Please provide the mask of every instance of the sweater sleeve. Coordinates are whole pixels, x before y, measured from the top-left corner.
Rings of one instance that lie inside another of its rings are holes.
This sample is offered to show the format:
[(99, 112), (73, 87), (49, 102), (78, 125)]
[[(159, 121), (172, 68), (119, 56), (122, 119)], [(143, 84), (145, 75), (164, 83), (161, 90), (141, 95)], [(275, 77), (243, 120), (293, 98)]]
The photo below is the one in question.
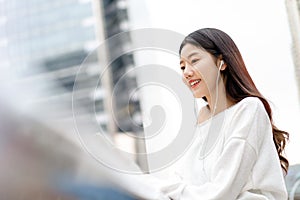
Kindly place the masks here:
[(205, 199), (203, 200), (232, 199), (236, 199), (249, 177), (250, 172), (255, 162), (256, 157), (255, 152), (245, 139), (237, 138), (232, 138), (227, 144), (222, 154), (218, 160), (217, 159), (217, 163), (213, 169), (213, 179), (209, 182), (203, 185), (194, 185), (182, 183), (174, 190), (174, 185), (173, 188), (167, 187), (164, 192), (168, 194), (172, 199), (188, 200)]
[(238, 110), (232, 117), (229, 128), (230, 132), (221, 154), (216, 161), (212, 169), (210, 182), (200, 185), (187, 184), (182, 182), (175, 187), (167, 187), (163, 188), (163, 192), (167, 194), (171, 199), (190, 200), (202, 199), (207, 200), (232, 199), (236, 199), (241, 192), (248, 180), (252, 169), (256, 161), (261, 141), (257, 136), (266, 134), (266, 130), (270, 131), (268, 118), (266, 114), (263, 106), (259, 100), (256, 100), (241, 106)]

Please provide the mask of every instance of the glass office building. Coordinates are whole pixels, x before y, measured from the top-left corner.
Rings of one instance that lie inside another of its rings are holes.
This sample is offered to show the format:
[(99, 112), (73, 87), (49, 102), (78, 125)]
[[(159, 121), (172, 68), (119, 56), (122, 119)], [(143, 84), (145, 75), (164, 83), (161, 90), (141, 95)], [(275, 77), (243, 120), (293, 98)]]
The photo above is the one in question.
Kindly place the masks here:
[[(106, 108), (104, 103), (106, 95), (110, 95), (112, 91), (104, 91), (108, 88), (113, 88), (125, 71), (134, 66), (134, 60), (131, 54), (122, 55), (111, 64), (111, 87), (106, 87), (100, 82), (96, 89), (94, 83), (98, 81), (102, 66), (97, 53), (91, 53), (104, 39), (126, 30), (128, 21), (126, 1), (116, 0), (54, 0), (50, 1), (42, 0), (28, 0), (24, 1), (14, 0), (5, 1), (0, 0), (0, 62), (1, 70), (16, 77), (20, 89), (32, 94), (31, 99), (41, 114), (51, 120), (59, 122), (72, 121), (72, 95), (81, 107), (80, 114), (82, 118), (96, 117), (100, 126), (106, 131), (109, 120), (109, 112)], [(134, 98), (129, 101), (131, 92), (137, 87), (136, 77), (130, 77), (125, 80), (121, 88), (115, 91), (118, 98), (113, 102), (117, 124), (115, 130), (120, 132), (129, 131), (137, 132), (142, 131), (140, 115), (139, 98)], [(108, 48), (107, 57), (112, 56), (116, 50), (130, 41), (130, 34), (127, 41), (117, 41)], [(97, 34), (99, 26), (99, 20), (102, 25), (103, 38), (99, 38)], [(133, 123), (128, 117), (123, 117), (122, 112), (127, 112), (137, 122)], [(87, 70), (77, 74), (83, 62)], [(73, 89), (75, 79), (80, 88), (75, 91)]]
[[(300, 0), (286, 0), (285, 3), (286, 3), (287, 13), (292, 38), (291, 49), (292, 54), (295, 68), (295, 73), (297, 81), (298, 87), (298, 93), (300, 96)], [(285, 177), (286, 183), (287, 188), (289, 193), (289, 199), (300, 199), (300, 165), (296, 164), (289, 167), (289, 170), (287, 176)]]
[(286, 3), (287, 13), (292, 38), (292, 42), (291, 46), (294, 64), (295, 66), (295, 72), (298, 83), (298, 93), (300, 96), (300, 0), (286, 0), (285, 3)]

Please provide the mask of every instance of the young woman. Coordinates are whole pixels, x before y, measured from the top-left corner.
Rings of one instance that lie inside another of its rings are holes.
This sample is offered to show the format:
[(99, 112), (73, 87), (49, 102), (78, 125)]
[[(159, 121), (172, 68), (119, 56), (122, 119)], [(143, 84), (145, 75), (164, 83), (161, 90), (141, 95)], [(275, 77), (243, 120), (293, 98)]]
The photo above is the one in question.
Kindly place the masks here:
[(183, 158), (177, 170), (174, 174), (179, 180), (168, 185), (161, 186), (161, 190), (169, 199), (192, 200), (208, 200), (217, 199), (228, 200), (241, 199), (245, 200), (262, 199), (287, 200), (287, 194), (284, 181), (284, 175), (287, 171), (289, 164), (283, 153), (288, 136), (287, 132), (280, 130), (273, 124), (272, 113), (269, 103), (259, 92), (249, 74), (239, 51), (232, 39), (225, 32), (211, 28), (204, 28), (196, 31), (188, 35), (181, 44), (179, 52), (180, 56), (180, 67), (182, 71), (183, 80), (192, 92), (195, 98), (202, 98), (208, 103), (199, 111), (197, 129), (197, 137)]

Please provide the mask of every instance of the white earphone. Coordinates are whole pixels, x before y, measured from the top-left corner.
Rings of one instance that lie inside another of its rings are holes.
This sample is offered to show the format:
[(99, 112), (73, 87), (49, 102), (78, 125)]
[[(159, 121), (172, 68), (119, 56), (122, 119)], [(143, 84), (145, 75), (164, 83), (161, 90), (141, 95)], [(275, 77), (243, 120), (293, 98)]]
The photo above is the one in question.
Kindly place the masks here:
[(224, 62), (225, 61), (221, 60), (219, 68), (219, 72), (221, 69), (221, 68), (224, 63)]

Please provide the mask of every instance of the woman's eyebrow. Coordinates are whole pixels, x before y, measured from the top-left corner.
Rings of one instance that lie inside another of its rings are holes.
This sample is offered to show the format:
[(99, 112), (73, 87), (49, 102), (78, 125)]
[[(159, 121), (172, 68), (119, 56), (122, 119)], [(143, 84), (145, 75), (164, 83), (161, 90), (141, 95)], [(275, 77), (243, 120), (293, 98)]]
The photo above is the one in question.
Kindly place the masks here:
[[(189, 55), (188, 56), (187, 58), (189, 59), (193, 56), (199, 54), (198, 52), (193, 52)], [(183, 62), (183, 60), (181, 60), (180, 63), (181, 65)]]
[(197, 52), (193, 52), (187, 57), (188, 59), (195, 55), (200, 54)]

